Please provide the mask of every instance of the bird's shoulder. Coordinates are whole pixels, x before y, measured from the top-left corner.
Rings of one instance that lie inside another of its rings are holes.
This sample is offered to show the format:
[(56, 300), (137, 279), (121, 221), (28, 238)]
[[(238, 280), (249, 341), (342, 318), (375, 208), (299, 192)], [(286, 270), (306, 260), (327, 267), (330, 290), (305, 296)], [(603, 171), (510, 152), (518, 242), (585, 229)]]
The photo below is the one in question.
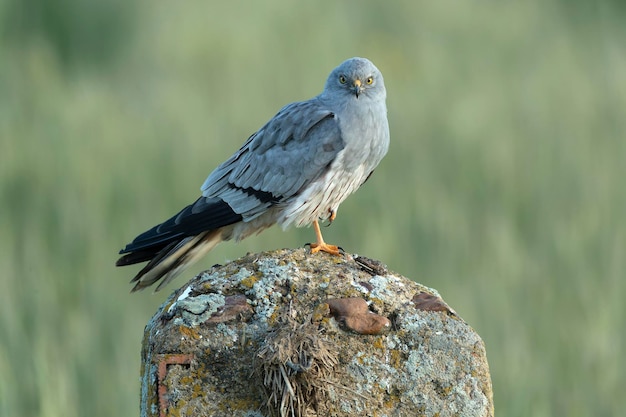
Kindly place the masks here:
[(329, 137), (335, 137), (340, 135), (339, 126), (335, 117), (335, 112), (317, 97), (309, 100), (290, 103), (282, 108), (263, 126), (254, 134), (242, 148), (257, 153), (262, 153), (275, 146), (283, 147), (292, 142), (310, 141), (312, 139), (323, 139)]
[[(260, 129), (250, 137), (240, 149), (211, 173), (202, 186), (203, 196), (222, 198), (234, 207), (237, 213), (256, 213), (262, 208), (283, 200), (296, 193), (305, 185), (323, 173), (325, 168), (344, 147), (341, 131), (333, 111), (317, 99), (292, 103), (284, 107)], [(249, 198), (250, 193), (271, 193), (272, 199)], [(258, 205), (252, 204), (258, 199)]]

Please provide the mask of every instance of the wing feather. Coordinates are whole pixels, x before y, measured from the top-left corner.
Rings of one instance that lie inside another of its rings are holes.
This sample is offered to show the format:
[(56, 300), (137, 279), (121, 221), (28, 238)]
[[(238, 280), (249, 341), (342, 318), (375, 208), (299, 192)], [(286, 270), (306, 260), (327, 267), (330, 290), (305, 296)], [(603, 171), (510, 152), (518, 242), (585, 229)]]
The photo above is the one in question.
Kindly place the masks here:
[[(295, 196), (308, 184), (324, 173), (328, 166), (344, 146), (339, 126), (334, 113), (327, 109), (316, 99), (304, 102), (293, 103), (281, 109), (279, 113), (257, 132), (230, 158), (210, 174), (202, 187), (203, 195), (207, 198), (219, 198), (226, 202), (236, 213), (242, 215), (244, 221), (248, 221), (257, 217), (272, 205), (286, 201)], [(259, 199), (254, 193), (268, 193), (273, 198)]]

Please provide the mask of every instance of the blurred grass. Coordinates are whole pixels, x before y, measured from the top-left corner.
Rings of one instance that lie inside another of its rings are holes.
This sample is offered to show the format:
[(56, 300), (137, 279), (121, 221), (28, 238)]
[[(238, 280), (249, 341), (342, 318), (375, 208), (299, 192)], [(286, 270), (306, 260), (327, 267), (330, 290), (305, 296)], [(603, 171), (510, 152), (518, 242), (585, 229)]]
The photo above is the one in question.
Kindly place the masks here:
[[(5, 0), (0, 3), (0, 301), (0, 416), (100, 416), (137, 414), (139, 393), (139, 353), (143, 327), (167, 294), (128, 294), (133, 269), (113, 269), (116, 251), (136, 235), (196, 198), (204, 177), (286, 102), (307, 98), (320, 92), (328, 72), (346, 57), (369, 56), (385, 74), (393, 146), (371, 181), (342, 205), (337, 221), (324, 232), (328, 241), (387, 263), (392, 269), (434, 288), (480, 333), (487, 345), (498, 416), (617, 416), (626, 408), (622, 388), (626, 383), (625, 344), (626, 196), (623, 183), (626, 176), (626, 68), (624, 10), (620, 2), (354, 2), (188, 2), (174, 6), (146, 1), (86, 3), (75, 0)], [(251, 252), (300, 245), (312, 239), (312, 230), (272, 230), (238, 244), (223, 244), (174, 285), (209, 266)]]

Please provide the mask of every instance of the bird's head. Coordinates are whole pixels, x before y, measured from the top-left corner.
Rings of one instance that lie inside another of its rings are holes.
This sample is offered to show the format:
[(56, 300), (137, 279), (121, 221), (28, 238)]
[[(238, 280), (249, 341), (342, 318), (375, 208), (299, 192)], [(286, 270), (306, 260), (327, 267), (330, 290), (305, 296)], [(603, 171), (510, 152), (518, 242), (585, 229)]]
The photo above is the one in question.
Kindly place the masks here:
[(386, 95), (383, 78), (381, 73), (372, 62), (367, 59), (355, 57), (347, 60), (342, 63), (332, 71), (326, 83), (324, 94), (338, 94), (350, 96), (356, 99), (370, 98), (371, 99), (380, 99), (384, 100)]

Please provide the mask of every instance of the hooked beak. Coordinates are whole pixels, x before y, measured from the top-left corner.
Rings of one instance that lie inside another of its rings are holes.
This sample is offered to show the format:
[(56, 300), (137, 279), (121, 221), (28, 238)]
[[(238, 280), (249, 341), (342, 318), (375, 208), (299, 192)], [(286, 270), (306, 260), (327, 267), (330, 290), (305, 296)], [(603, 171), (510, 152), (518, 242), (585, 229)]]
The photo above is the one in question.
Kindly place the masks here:
[(356, 97), (358, 100), (359, 95), (362, 91), (362, 84), (360, 80), (359, 79), (355, 79), (353, 84), (354, 86), (353, 90)]

